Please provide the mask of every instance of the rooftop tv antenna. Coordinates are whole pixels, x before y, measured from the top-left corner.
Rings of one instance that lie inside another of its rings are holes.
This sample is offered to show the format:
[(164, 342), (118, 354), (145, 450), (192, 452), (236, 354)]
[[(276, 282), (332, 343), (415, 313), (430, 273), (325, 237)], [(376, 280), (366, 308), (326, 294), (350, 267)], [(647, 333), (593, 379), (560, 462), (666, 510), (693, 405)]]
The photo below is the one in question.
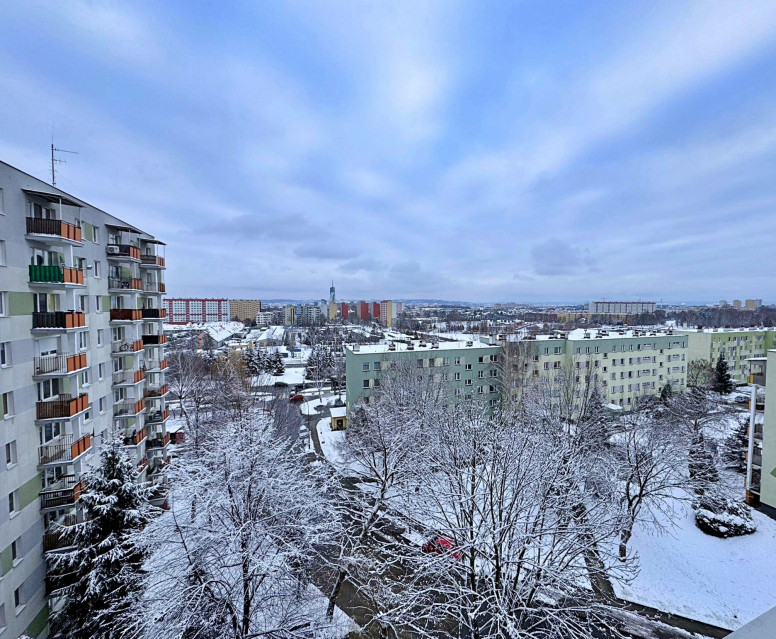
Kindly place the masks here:
[(56, 186), (56, 172), (55, 168), (56, 164), (66, 163), (66, 160), (60, 159), (55, 156), (55, 153), (63, 153), (78, 154), (78, 152), (56, 148), (52, 141), (51, 148), (51, 168), (52, 186)]

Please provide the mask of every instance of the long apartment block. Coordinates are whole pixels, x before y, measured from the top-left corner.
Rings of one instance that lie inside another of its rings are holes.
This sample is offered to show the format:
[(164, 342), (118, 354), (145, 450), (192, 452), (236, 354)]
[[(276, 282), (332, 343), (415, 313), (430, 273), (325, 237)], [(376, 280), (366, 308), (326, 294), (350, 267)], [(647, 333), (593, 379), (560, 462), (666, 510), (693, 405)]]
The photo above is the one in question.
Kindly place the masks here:
[(721, 354), (727, 361), (731, 375), (738, 383), (747, 383), (749, 375), (749, 366), (747, 360), (754, 357), (765, 357), (768, 350), (773, 348), (776, 340), (776, 329), (760, 327), (751, 327), (747, 328), (702, 328), (677, 330), (677, 333), (687, 335), (689, 340), (689, 358), (691, 362), (698, 362), (705, 361), (714, 366)]
[(536, 336), (505, 344), (507, 373), (513, 384), (532, 380), (554, 383), (560, 375), (565, 379), (572, 374), (577, 382), (595, 383), (601, 388), (606, 402), (627, 410), (633, 407), (641, 396), (658, 396), (665, 384), (670, 384), (672, 389), (682, 391), (686, 386), (688, 359), (688, 336), (668, 330), (608, 329), (577, 329), (572, 331)]
[(46, 588), (46, 555), (67, 548), (69, 536), (54, 533), (54, 523), (66, 526), (84, 518), (78, 502), (83, 488), (82, 473), (99, 462), (99, 448), (116, 437), (136, 463), (137, 481), (157, 485), (157, 497), (163, 500), (164, 476), (170, 439), (164, 422), (168, 419), (164, 322), (166, 318), (163, 243), (128, 223), (0, 161), (0, 430), (6, 463), (0, 465), (0, 626), (10, 636), (47, 637), (50, 600)]

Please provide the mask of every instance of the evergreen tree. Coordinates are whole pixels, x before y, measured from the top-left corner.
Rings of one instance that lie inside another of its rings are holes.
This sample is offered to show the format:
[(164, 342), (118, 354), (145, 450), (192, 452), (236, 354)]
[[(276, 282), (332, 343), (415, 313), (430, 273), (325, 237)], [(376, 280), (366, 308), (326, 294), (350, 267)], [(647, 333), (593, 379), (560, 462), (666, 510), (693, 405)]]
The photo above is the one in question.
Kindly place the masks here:
[(73, 548), (63, 553), (55, 553), (50, 556), (52, 578), (55, 589), (54, 595), (62, 596), (64, 603), (53, 615), (52, 624), (58, 634), (73, 639), (106, 638), (116, 636), (125, 614), (130, 612), (141, 591), (141, 570), (144, 553), (135, 544), (133, 534), (144, 527), (149, 520), (150, 508), (142, 488), (135, 483), (136, 474), (134, 466), (117, 442), (113, 442), (101, 455), (101, 465), (82, 476), (84, 486), (79, 503), (83, 509), (84, 520), (67, 529), (73, 540)]
[(730, 435), (727, 436), (723, 443), (722, 450), (722, 456), (728, 467), (740, 472), (746, 472), (746, 456), (749, 441), (748, 432), (749, 426), (748, 419), (744, 417)]
[(734, 389), (734, 385), (733, 380), (729, 372), (728, 364), (723, 354), (720, 354), (715, 369), (713, 390), (721, 394), (726, 394), (731, 393)]
[(246, 349), (244, 356), (244, 360), (248, 371), (250, 375), (255, 376), (259, 375), (262, 371), (261, 364), (257, 351), (253, 347)]
[(664, 404), (668, 404), (670, 401), (673, 394), (673, 390), (670, 383), (666, 383), (662, 388), (660, 394), (660, 401)]
[(276, 376), (283, 375), (285, 370), (281, 355), (279, 351), (276, 351), (273, 356), (272, 361), (272, 374)]

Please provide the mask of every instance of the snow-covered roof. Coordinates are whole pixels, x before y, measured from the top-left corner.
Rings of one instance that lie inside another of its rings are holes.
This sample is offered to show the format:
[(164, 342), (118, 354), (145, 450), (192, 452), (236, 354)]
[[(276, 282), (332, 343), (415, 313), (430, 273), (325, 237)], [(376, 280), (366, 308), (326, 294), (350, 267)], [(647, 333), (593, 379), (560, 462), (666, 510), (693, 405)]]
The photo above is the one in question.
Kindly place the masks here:
[(346, 408), (344, 407), (337, 407), (335, 408), (331, 408), (330, 410), (330, 414), (332, 418), (346, 417)]
[(392, 352), (426, 352), (428, 351), (437, 352), (453, 350), (464, 350), (474, 348), (490, 348), (495, 349), (499, 347), (476, 341), (439, 342), (436, 349), (430, 341), (422, 342), (415, 339), (412, 343), (412, 349), (408, 349), (408, 343), (396, 342), (389, 344), (346, 345), (346, 349), (356, 354), (378, 354)]
[(776, 331), (776, 328), (770, 327), (757, 326), (755, 327), (742, 327), (734, 328), (730, 327), (722, 328), (707, 327), (699, 328), (685, 328), (677, 329), (677, 331), (684, 333), (734, 333), (749, 332)]
[(657, 336), (658, 337), (664, 337), (672, 335), (670, 331), (658, 329), (638, 329), (634, 328), (622, 329), (609, 329), (605, 328), (599, 329), (592, 328), (588, 329), (580, 328), (558, 334), (536, 335), (536, 340), (566, 339), (571, 341), (597, 339), (611, 339), (634, 338)]

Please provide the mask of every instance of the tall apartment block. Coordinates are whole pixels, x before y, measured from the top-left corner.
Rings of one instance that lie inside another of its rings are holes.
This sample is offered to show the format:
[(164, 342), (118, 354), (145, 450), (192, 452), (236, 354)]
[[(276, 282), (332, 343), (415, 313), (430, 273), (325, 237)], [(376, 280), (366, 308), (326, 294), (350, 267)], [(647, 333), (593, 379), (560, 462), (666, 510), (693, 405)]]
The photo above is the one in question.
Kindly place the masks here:
[(238, 299), (229, 300), (229, 311), (231, 315), (230, 319), (237, 318), (238, 321), (252, 320), (255, 321), (262, 308), (260, 300)]
[[(753, 385), (752, 396), (749, 403), (750, 416), (749, 431), (749, 443), (747, 451), (746, 502), (753, 506), (757, 506), (772, 517), (776, 517), (776, 381), (772, 380), (770, 384), (766, 383), (769, 369), (772, 377), (776, 369), (776, 350), (769, 350), (765, 356), (754, 357), (749, 360), (750, 370), (749, 382)], [(764, 393), (757, 391), (764, 387)]]
[(686, 334), (689, 340), (688, 351), (690, 362), (708, 361), (713, 367), (721, 354), (727, 361), (731, 375), (738, 383), (746, 383), (750, 374), (748, 360), (755, 357), (765, 357), (768, 350), (774, 347), (776, 339), (776, 329), (761, 328), (702, 328), (686, 330), (677, 330), (676, 334)]
[(176, 324), (216, 322), (226, 322), (231, 321), (230, 306), (230, 301), (226, 299), (182, 298), (172, 298), (165, 300), (170, 324)]
[(688, 356), (688, 336), (669, 331), (624, 329), (620, 330), (577, 329), (566, 333), (560, 332), (550, 335), (539, 335), (534, 338), (505, 343), (506, 373), (515, 389), (513, 393), (519, 393), (519, 385), (532, 379), (552, 383), (557, 376), (575, 375), (575, 381), (597, 383), (602, 389), (606, 403), (615, 404), (626, 410), (633, 408), (640, 396), (657, 396), (667, 383), (680, 392), (686, 387)]
[(46, 554), (66, 548), (68, 538), (52, 532), (55, 522), (66, 526), (83, 518), (78, 502), (83, 488), (82, 473), (99, 462), (100, 447), (117, 438), (135, 462), (138, 482), (158, 483), (161, 496), (169, 439), (166, 429), (165, 334), (162, 327), (168, 312), (162, 305), (164, 262), (161, 252), (162, 243), (125, 222), (0, 161), (0, 421), (6, 464), (0, 463), (0, 570), (0, 623), (9, 637), (44, 637), (48, 632), (49, 601), (46, 590)]

